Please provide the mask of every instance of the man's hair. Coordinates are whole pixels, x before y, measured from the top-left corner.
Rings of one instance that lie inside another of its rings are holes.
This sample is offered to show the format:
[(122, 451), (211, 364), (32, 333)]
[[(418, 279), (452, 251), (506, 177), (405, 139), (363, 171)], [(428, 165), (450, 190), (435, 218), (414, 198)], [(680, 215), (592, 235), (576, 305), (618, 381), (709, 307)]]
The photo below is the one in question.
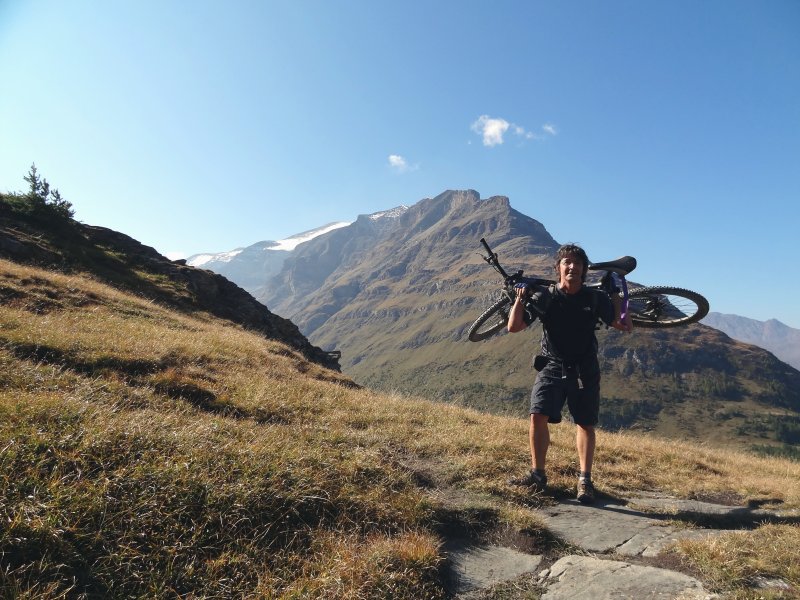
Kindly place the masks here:
[(585, 282), (590, 262), (586, 253), (581, 247), (573, 243), (569, 243), (561, 246), (558, 250), (555, 257), (555, 263), (554, 267), (557, 273), (558, 272), (560, 261), (569, 256), (574, 256), (583, 261), (584, 267), (582, 275), (582, 282)]

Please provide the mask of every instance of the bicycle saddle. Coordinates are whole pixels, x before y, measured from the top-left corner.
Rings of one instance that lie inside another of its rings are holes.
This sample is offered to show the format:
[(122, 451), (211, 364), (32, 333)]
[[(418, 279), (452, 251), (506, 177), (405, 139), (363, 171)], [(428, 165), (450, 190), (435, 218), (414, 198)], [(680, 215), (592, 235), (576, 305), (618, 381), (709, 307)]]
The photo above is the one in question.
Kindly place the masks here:
[(635, 258), (630, 256), (624, 256), (611, 261), (590, 264), (588, 268), (591, 270), (600, 270), (611, 271), (620, 275), (626, 275), (635, 269), (637, 265), (637, 262)]

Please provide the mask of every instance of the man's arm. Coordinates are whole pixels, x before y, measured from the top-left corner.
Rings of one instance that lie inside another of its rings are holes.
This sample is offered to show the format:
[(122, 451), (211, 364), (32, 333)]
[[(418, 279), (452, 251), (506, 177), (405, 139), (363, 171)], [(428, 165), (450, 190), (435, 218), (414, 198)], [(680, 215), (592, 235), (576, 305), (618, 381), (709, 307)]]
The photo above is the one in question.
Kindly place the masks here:
[(612, 293), (610, 296), (614, 310), (614, 319), (611, 325), (614, 328), (625, 332), (629, 332), (633, 330), (633, 326), (630, 315), (630, 310), (625, 316), (624, 322), (621, 319), (622, 299), (619, 295), (619, 293)]
[(509, 316), (507, 328), (508, 332), (513, 333), (523, 330), (528, 326), (524, 319), (526, 295), (526, 288), (515, 288), (516, 293), (516, 297)]

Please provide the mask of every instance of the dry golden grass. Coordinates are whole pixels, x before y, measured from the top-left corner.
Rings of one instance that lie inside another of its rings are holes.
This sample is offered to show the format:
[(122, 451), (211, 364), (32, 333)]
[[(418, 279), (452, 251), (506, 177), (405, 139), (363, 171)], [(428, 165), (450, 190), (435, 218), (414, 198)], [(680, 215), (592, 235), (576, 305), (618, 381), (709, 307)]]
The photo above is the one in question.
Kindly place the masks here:
[[(346, 378), (315, 365), (283, 345), (210, 317), (186, 316), (82, 277), (61, 275), (0, 261), (0, 585), (7, 597), (228, 597), (433, 598), (444, 595), (439, 578), (442, 521), (454, 521), (471, 528), (508, 525), (534, 533), (540, 524), (530, 507), (546, 501), (505, 483), (528, 466), (527, 422), (395, 394), (381, 394), (348, 386)], [(681, 497), (722, 497), (769, 502), (784, 509), (800, 508), (800, 464), (791, 461), (761, 458), (631, 434), (601, 432), (594, 474), (602, 492), (626, 497), (632, 490), (659, 490)], [(552, 485), (565, 491), (573, 488), (577, 467), (573, 427), (553, 426), (549, 468)], [(756, 544), (766, 530), (783, 540), (785, 525), (741, 535)], [(702, 546), (681, 550), (691, 563), (703, 564)], [(796, 582), (788, 566), (779, 575)]]
[[(767, 524), (753, 531), (745, 533), (733, 532), (702, 542), (684, 540), (678, 543), (674, 551), (680, 554), (686, 562), (716, 589), (724, 590), (729, 598), (741, 599), (798, 597), (795, 593), (800, 594), (800, 562), (797, 557), (800, 546), (800, 525), (771, 525)], [(793, 588), (794, 592), (781, 586), (770, 592), (754, 591), (751, 587), (759, 578), (777, 580), (786, 586)]]

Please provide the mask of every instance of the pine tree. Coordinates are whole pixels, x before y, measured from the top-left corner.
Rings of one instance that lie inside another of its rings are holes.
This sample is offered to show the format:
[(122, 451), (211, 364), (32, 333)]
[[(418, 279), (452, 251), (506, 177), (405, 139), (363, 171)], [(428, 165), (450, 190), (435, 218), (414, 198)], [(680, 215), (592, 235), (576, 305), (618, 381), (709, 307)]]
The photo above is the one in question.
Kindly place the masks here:
[(63, 198), (57, 188), (51, 189), (49, 182), (40, 176), (34, 162), (28, 174), (23, 178), (29, 185), (29, 191), (27, 196), (35, 205), (47, 207), (53, 210), (55, 213), (68, 218), (73, 218), (74, 212), (71, 203)]
[(63, 198), (57, 188), (52, 189), (50, 204), (56, 212), (66, 217), (72, 218), (74, 214), (74, 211), (71, 203)]
[(37, 169), (34, 162), (33, 163), (28, 174), (24, 178), (25, 181), (29, 183), (29, 188), (28, 197), (33, 200), (43, 204), (45, 203), (49, 194), (49, 183), (40, 177)]

